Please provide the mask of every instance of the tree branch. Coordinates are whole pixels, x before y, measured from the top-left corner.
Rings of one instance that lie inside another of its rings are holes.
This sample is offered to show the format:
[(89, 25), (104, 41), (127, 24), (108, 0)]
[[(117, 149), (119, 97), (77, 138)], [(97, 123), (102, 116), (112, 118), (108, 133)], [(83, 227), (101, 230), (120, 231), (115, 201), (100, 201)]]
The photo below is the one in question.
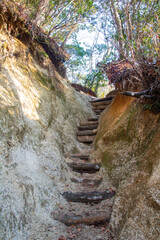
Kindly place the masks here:
[(157, 98), (155, 97), (157, 96), (150, 94), (150, 90), (148, 89), (145, 90), (140, 92), (133, 92), (129, 91), (121, 92), (120, 94), (127, 96), (129, 96), (137, 98), (151, 98), (149, 99), (153, 98)]
[(63, 49), (66, 43), (70, 37), (72, 33), (76, 30), (78, 26), (76, 25), (74, 26), (73, 27), (69, 32), (67, 36), (63, 42), (62, 41), (61, 48)]
[(53, 26), (55, 26), (55, 24), (57, 21), (59, 17), (62, 13), (74, 0), (71, 0), (68, 4), (61, 9), (56, 17), (56, 18), (52, 23)]

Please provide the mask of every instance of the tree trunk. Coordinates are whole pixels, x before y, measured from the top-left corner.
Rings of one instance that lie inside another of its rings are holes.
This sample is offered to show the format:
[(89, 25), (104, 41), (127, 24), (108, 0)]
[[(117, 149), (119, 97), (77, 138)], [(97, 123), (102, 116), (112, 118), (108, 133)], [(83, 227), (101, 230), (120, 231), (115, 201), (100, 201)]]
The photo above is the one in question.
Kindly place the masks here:
[(123, 33), (122, 24), (118, 11), (118, 9), (115, 3), (115, 0), (111, 0), (111, 6), (115, 21), (117, 29), (117, 32), (119, 36), (118, 41), (119, 41), (119, 45), (120, 59), (122, 59), (125, 54), (124, 45), (123, 37), (124, 39)]
[(127, 31), (127, 35), (129, 47), (131, 54), (132, 59), (134, 59), (134, 50), (132, 44), (133, 35), (132, 30), (132, 23), (130, 13), (130, 4), (129, 0), (127, 0), (127, 4), (125, 9), (126, 21)]
[(40, 26), (42, 22), (46, 21), (45, 20), (45, 17), (46, 13), (48, 10), (48, 8), (50, 0), (40, 0), (39, 3), (39, 5), (37, 10), (36, 15), (34, 19), (34, 20), (38, 26)]

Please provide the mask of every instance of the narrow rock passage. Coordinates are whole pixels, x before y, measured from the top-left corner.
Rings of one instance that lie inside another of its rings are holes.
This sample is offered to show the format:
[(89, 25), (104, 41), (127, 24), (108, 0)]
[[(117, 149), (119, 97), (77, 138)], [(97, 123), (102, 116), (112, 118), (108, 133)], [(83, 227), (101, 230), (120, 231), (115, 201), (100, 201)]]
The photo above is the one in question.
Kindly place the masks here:
[(95, 138), (97, 132), (99, 116), (104, 109), (111, 103), (113, 97), (106, 98), (93, 100), (90, 102), (93, 110), (98, 117), (88, 119), (87, 123), (81, 123), (77, 128), (77, 140), (80, 142), (90, 146), (90, 151), (88, 151), (76, 154), (71, 154), (67, 163), (73, 175), (70, 180), (76, 185), (77, 192), (71, 190), (60, 193), (66, 200), (68, 202), (67, 206), (63, 207), (56, 212), (52, 213), (54, 219), (61, 222), (67, 226), (68, 226), (68, 233), (67, 238), (59, 238), (59, 240), (63, 239), (66, 240), (72, 239), (75, 240), (106, 240), (113, 239), (112, 233), (109, 224), (115, 192), (110, 186), (104, 189), (103, 177), (98, 174), (101, 167), (101, 163), (96, 163), (92, 160), (90, 155), (92, 151), (92, 144)]

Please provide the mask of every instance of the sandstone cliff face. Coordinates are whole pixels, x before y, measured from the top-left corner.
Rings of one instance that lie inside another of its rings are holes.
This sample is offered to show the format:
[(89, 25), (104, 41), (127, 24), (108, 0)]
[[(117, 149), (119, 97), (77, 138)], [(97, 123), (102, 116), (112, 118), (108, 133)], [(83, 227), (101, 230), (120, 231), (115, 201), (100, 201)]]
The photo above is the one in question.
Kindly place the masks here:
[(111, 182), (113, 186), (117, 189), (117, 193), (115, 197), (111, 222), (114, 232), (118, 240), (160, 240), (160, 234), (160, 167), (159, 155), (160, 151), (160, 118), (159, 114), (154, 114), (149, 111), (144, 109), (145, 106), (135, 99), (128, 97), (117, 95), (110, 107), (107, 108), (101, 115), (99, 127), (95, 142), (95, 155), (96, 160), (102, 159), (103, 166), (106, 170), (105, 177), (107, 182)]
[[(76, 127), (80, 121), (84, 121), (93, 115), (91, 108), (88, 103), (89, 97), (81, 94), (72, 89), (67, 82), (55, 71), (54, 66), (45, 59), (40, 59), (36, 51), (31, 54), (27, 47), (14, 38), (0, 34), (1, 47), (0, 52), (1, 56), (0, 65), (0, 98), (1, 102), (0, 111), (0, 229), (0, 239), (5, 240), (45, 240), (57, 240), (61, 235), (66, 236), (67, 227), (57, 221), (53, 220), (54, 211), (68, 204), (61, 194), (69, 186), (74, 188), (70, 179), (70, 172), (66, 163), (66, 157), (73, 153), (77, 153), (85, 149), (84, 145), (76, 141)], [(111, 223), (115, 236), (115, 240), (160, 240), (160, 163), (159, 159), (160, 145), (160, 116), (149, 111), (138, 100), (128, 97), (117, 95), (110, 106), (100, 116), (98, 132), (94, 143), (95, 151), (92, 156), (97, 162), (102, 161), (103, 166), (101, 173), (106, 186), (113, 186), (117, 191), (114, 202)], [(95, 239), (99, 238), (95, 234)]]
[[(65, 231), (65, 226), (52, 219), (51, 214), (56, 207), (60, 207), (61, 202), (65, 201), (59, 192), (69, 183), (68, 168), (65, 161), (65, 157), (70, 153), (74, 153), (83, 148), (83, 144), (76, 142), (76, 127), (79, 121), (84, 121), (88, 117), (92, 117), (92, 113), (91, 108), (88, 104), (89, 97), (79, 93), (70, 87), (66, 80), (61, 77), (54, 69), (53, 65), (40, 66), (33, 58), (30, 54), (27, 47), (14, 38), (1, 34), (1, 56), (5, 57), (1, 60), (0, 83), (0, 97), (1, 101), (0, 112), (0, 151), (1, 155), (0, 162), (0, 240), (51, 239), (58, 239), (60, 235)], [(54, 226), (51, 232), (47, 230), (50, 226)]]

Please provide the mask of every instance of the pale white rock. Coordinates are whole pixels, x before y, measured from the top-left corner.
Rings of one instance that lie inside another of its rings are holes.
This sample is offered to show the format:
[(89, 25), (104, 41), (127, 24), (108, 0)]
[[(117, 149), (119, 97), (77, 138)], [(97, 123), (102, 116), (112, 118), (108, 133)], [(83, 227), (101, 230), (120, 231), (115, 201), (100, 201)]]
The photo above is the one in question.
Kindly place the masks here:
[[(30, 55), (30, 61), (24, 61), (22, 57), (18, 59), (14, 58), (8, 58), (2, 67), (0, 74), (0, 99), (1, 103), (0, 110), (0, 205), (0, 240), (33, 240), (37, 239), (54, 240), (58, 239), (62, 234), (66, 236), (66, 227), (62, 224), (53, 220), (51, 213), (62, 205), (66, 204), (66, 200), (61, 195), (66, 184), (71, 185), (69, 173), (65, 158), (68, 153), (76, 153), (85, 148), (83, 144), (78, 143), (76, 139), (76, 127), (80, 121), (84, 121), (89, 117), (94, 117), (89, 103), (90, 97), (77, 92), (68, 85), (67, 80), (61, 78), (56, 72), (52, 71), (51, 81), (54, 86), (52, 91), (49, 85), (41, 83), (38, 76), (46, 77), (46, 81), (49, 79), (48, 70), (37, 65)], [(26, 47), (17, 41), (18, 46), (27, 51)], [(59, 83), (63, 89), (55, 88)]]

